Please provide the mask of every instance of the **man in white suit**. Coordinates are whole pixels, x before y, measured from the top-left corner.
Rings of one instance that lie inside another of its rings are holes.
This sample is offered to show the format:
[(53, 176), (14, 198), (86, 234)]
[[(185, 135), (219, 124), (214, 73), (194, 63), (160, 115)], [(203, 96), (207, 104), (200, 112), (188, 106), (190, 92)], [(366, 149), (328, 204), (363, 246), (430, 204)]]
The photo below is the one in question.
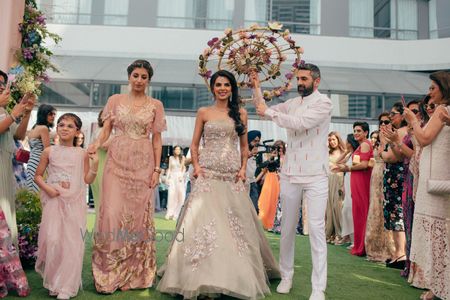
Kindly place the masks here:
[[(324, 294), (327, 282), (327, 248), (325, 234), (325, 214), (328, 195), (328, 154), (327, 139), (331, 118), (332, 104), (330, 99), (318, 91), (321, 78), (319, 68), (315, 65), (302, 62), (298, 68), (296, 76), (299, 96), (277, 105), (269, 107), (261, 100), (256, 102), (256, 110), (258, 115), (269, 118), (279, 126), (287, 129), (287, 141), (286, 154), (280, 176), (280, 194), (282, 209), (282, 217), (280, 247), (280, 267), (282, 279), (277, 288), (277, 293), (288, 294), (292, 286), (292, 280), (294, 273), (294, 263), (296, 227), (302, 200), (307, 201), (308, 213), (308, 223), (313, 267), (311, 279), (312, 283), (312, 292), (309, 300), (316, 300), (325, 299)], [(251, 77), (255, 90), (255, 97), (261, 94), (258, 77), (254, 73)]]

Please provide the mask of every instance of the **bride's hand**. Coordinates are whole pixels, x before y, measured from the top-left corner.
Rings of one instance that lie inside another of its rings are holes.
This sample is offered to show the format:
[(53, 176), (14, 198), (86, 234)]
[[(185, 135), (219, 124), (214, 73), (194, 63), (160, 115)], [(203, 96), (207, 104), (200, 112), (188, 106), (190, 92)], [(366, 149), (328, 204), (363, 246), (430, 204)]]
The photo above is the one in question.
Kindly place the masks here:
[(237, 173), (235, 182), (237, 183), (240, 180), (245, 183), (246, 179), (246, 170), (244, 169), (242, 169)]
[(199, 167), (195, 168), (194, 167), (193, 177), (197, 179), (200, 177), (201, 177), (205, 174), (203, 174), (203, 170)]

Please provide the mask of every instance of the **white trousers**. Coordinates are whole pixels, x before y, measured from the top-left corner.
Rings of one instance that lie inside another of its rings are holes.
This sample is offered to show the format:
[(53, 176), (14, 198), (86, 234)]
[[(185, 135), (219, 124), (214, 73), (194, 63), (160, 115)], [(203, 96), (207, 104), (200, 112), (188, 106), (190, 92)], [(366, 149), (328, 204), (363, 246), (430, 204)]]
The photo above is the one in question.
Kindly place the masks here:
[(327, 247), (325, 233), (325, 216), (328, 194), (328, 179), (326, 176), (312, 183), (305, 184), (299, 183), (290, 183), (289, 178), (282, 176), (280, 183), (280, 194), (282, 209), (281, 234), (280, 245), (280, 269), (282, 278), (288, 279), (292, 279), (294, 274), (294, 262), (295, 246), (296, 228), (299, 218), (299, 211), (302, 203), (302, 199), (306, 202), (308, 210), (308, 222), (312, 259), (312, 273), (311, 280), (313, 290), (325, 291), (327, 282)]

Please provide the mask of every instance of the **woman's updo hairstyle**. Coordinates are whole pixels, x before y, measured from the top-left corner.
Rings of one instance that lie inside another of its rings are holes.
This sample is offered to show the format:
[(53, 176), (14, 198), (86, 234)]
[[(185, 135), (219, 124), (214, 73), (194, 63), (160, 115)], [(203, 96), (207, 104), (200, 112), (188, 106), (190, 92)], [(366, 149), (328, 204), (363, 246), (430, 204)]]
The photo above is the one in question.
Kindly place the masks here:
[(144, 68), (147, 72), (149, 76), (149, 80), (152, 78), (153, 74), (153, 69), (151, 65), (148, 61), (140, 59), (141, 60), (136, 60), (127, 67), (128, 78), (129, 77), (130, 77), (132, 72), (137, 68)]

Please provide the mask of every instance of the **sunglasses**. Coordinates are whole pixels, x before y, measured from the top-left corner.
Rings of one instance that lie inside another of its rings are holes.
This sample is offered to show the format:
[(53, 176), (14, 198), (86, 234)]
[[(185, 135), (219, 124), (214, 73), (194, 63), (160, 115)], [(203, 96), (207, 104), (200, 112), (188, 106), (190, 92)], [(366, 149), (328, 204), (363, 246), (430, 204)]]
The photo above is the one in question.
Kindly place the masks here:
[(389, 115), (391, 117), (393, 117), (398, 114), (402, 114), (399, 112), (390, 112)]
[(415, 109), (410, 110), (415, 114), (418, 114), (419, 112), (419, 110)]
[(430, 104), (426, 104), (424, 105), (426, 109), (435, 109), (436, 108), (436, 104), (432, 103)]
[(379, 122), (379, 125), (387, 125), (391, 123), (389, 120), (384, 120), (383, 122), (383, 120)]

